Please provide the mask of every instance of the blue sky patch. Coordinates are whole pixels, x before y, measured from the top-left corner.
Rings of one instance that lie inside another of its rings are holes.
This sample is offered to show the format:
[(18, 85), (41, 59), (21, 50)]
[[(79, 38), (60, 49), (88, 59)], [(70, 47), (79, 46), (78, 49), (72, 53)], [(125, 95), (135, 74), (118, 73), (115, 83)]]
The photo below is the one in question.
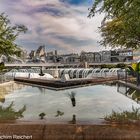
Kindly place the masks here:
[(93, 0), (60, 0), (61, 2), (68, 3), (74, 5), (91, 5)]

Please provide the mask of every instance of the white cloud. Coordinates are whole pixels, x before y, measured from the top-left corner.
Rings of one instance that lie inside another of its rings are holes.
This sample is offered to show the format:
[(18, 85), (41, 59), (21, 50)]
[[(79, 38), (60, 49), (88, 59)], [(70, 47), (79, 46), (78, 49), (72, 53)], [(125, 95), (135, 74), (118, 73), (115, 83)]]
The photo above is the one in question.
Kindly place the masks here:
[[(21, 23), (27, 26), (29, 29), (28, 33), (20, 36), (18, 41), (23, 40), (29, 42), (30, 40), (38, 42), (47, 44), (47, 42), (51, 45), (56, 46), (57, 49), (60, 48), (67, 52), (71, 52), (75, 50), (78, 51), (84, 50), (84, 47), (90, 51), (92, 47), (94, 51), (95, 50), (98, 50), (97, 45), (95, 48), (96, 42), (94, 45), (90, 42), (95, 42), (99, 40), (101, 38), (98, 32), (98, 26), (100, 26), (100, 23), (103, 18), (103, 15), (98, 15), (95, 17), (91, 19), (87, 18), (88, 12), (88, 7), (82, 6), (77, 6), (66, 5), (62, 3), (57, 0), (19, 0), (17, 4), (10, 5), (11, 1), (10, 0), (6, 0), (6, 2), (4, 2), (4, 0), (2, 2), (3, 7), (7, 7), (7, 12), (11, 20), (15, 23)], [(75, 43), (68, 44), (64, 41), (61, 39), (55, 37), (60, 35), (68, 37), (72, 37), (78, 40), (91, 40), (87, 46), (74, 46), (73, 44)], [(48, 13), (48, 10), (52, 10), (51, 12), (57, 16)], [(38, 8), (39, 10), (41, 9), (43, 11), (39, 12), (38, 13)], [(57, 14), (59, 11), (62, 16)], [(9, 1), (8, 5), (5, 3)], [(51, 8), (53, 9), (48, 9)]]

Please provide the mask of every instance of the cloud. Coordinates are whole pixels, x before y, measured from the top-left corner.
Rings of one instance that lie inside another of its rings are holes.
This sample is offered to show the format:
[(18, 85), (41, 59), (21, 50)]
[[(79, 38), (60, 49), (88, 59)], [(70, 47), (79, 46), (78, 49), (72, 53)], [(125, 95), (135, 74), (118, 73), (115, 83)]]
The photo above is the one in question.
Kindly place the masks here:
[(98, 15), (94, 18), (91, 19), (87, 18), (89, 5), (88, 5), (91, 1), (92, 0), (87, 1), (86, 6), (84, 0), (79, 1), (69, 0), (26, 0), (2, 0), (1, 7), (3, 7), (13, 23), (23, 24), (29, 28), (28, 32), (24, 35), (20, 35), (18, 40), (17, 41), (18, 44), (21, 45), (29, 50), (37, 48), (39, 44), (45, 44), (47, 48), (48, 46), (48, 51), (52, 49), (58, 49), (58, 51), (70, 53), (68, 52), (75, 52), (79, 51), (84, 50), (90, 51), (92, 49), (94, 51), (102, 49), (100, 48), (102, 47), (98, 47), (97, 41), (101, 38), (98, 32), (98, 26), (100, 26), (101, 21), (103, 17), (103, 15)]

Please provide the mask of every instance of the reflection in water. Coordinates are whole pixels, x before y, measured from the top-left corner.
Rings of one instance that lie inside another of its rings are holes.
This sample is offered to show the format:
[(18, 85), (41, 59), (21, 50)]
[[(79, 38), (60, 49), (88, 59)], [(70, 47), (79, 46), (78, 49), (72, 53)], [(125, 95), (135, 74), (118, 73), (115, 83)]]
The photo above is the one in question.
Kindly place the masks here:
[(5, 97), (1, 96), (0, 98), (0, 102), (3, 103), (5, 102)]
[(47, 115), (43, 112), (39, 114), (40, 119), (45, 119), (43, 118)]
[(120, 94), (121, 93), (134, 100), (138, 103), (140, 102), (140, 91), (136, 90), (137, 89), (130, 88), (126, 86), (124, 86), (120, 84), (118, 84), (117, 90)]
[(55, 117), (62, 116), (64, 115), (64, 112), (62, 112), (59, 110), (57, 110), (57, 115), (56, 113)]
[[(66, 123), (72, 123), (70, 124), (81, 123), (95, 123), (96, 120), (98, 122), (96, 123), (103, 121), (99, 118), (103, 118), (106, 114), (110, 114), (112, 110), (116, 111), (116, 112), (121, 109), (122, 110), (131, 110), (131, 103), (132, 105), (133, 103), (134, 107), (140, 106), (135, 102), (123, 96), (117, 92), (117, 87), (113, 86), (105, 85), (100, 85), (90, 86), (73, 89), (69, 89), (57, 91), (41, 88), (30, 86), (18, 85), (17, 84), (13, 86), (14, 91), (13, 89), (12, 91), (12, 86), (7, 86), (6, 90), (11, 87), (11, 92), (12, 93), (5, 96), (5, 101), (4, 103), (0, 103), (3, 107), (7, 107), (13, 100), (15, 105), (14, 105), (13, 109), (18, 110), (24, 106), (22, 105), (26, 105), (26, 111), (23, 113), (24, 117), (19, 119), (21, 120), (34, 121), (47, 118), (47, 122), (53, 122), (53, 123), (62, 121)], [(22, 88), (23, 89), (18, 88), (21, 86)], [(45, 113), (43, 114), (40, 113)], [(46, 117), (45, 115), (46, 112)]]
[(23, 117), (23, 112), (26, 111), (26, 107), (24, 104), (23, 108), (19, 109), (21, 110), (16, 111), (13, 109), (14, 103), (12, 102), (9, 106), (4, 108), (5, 107), (0, 106), (0, 120), (15, 120)]
[(76, 124), (76, 115), (74, 114), (71, 121), (68, 122), (71, 124)]
[(76, 93), (72, 91), (73, 92), (69, 93), (68, 94), (71, 100), (73, 108), (74, 107), (76, 106), (76, 101), (75, 97)]
[(22, 84), (18, 84), (13, 82), (13, 83), (6, 84), (0, 85), (0, 102), (3, 103), (5, 102), (5, 96), (10, 93), (16, 90), (19, 90), (25, 87), (26, 86)]
[(38, 88), (40, 92), (45, 94), (45, 88), (39, 87)]

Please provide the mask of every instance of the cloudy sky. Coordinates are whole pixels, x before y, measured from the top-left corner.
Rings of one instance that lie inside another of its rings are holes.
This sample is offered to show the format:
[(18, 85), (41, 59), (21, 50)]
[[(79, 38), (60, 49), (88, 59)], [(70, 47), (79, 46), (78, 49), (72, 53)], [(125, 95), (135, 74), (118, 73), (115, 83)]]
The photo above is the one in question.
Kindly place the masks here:
[(37, 49), (39, 45), (45, 45), (47, 51), (55, 50), (55, 49), (59, 51), (59, 53), (70, 53), (72, 52), (77, 53), (81, 51), (97, 51), (105, 49), (105, 48), (98, 45), (97, 41), (101, 39), (98, 31), (98, 27), (100, 26), (103, 15), (97, 15), (93, 19), (87, 18), (88, 14), (88, 8), (92, 7), (93, 0), (0, 0), (0, 12), (5, 12), (9, 17), (13, 25), (14, 24), (23, 24), (28, 27), (28, 32), (19, 36), (17, 43), (25, 48), (29, 51), (32, 50)]

